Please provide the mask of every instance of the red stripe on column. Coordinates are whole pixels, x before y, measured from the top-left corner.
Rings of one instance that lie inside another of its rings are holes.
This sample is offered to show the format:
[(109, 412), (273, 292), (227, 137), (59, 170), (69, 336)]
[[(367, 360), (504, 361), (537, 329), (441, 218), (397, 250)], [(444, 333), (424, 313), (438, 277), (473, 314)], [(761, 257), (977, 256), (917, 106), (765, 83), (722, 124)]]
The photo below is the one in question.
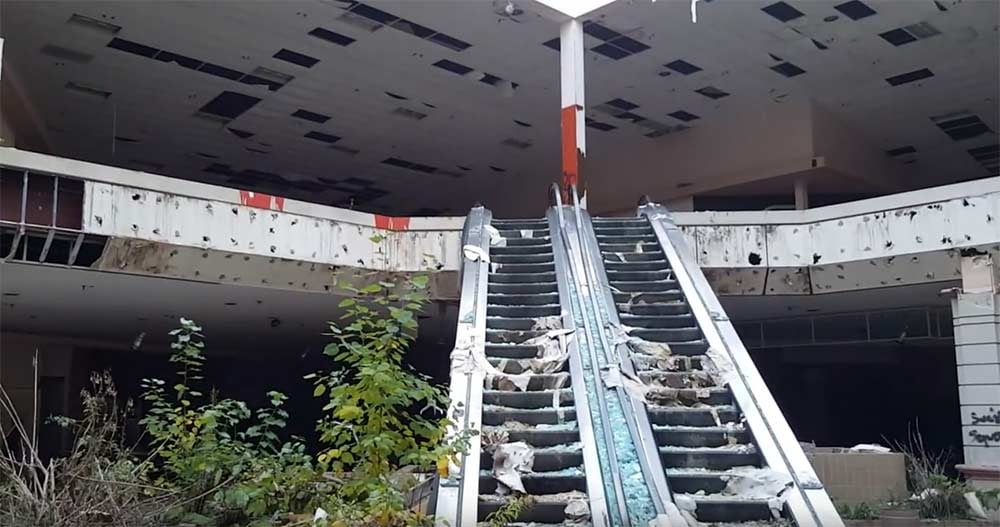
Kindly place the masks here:
[(381, 229), (399, 231), (403, 231), (409, 229), (410, 217), (393, 217), (381, 215), (375, 215), (375, 227)]
[(579, 182), (578, 150), (576, 142), (577, 126), (577, 110), (576, 105), (562, 108), (561, 115), (562, 170), (562, 184), (564, 189), (568, 189)]
[(242, 205), (271, 210), (283, 211), (284, 207), (284, 198), (251, 191), (240, 190), (240, 201)]

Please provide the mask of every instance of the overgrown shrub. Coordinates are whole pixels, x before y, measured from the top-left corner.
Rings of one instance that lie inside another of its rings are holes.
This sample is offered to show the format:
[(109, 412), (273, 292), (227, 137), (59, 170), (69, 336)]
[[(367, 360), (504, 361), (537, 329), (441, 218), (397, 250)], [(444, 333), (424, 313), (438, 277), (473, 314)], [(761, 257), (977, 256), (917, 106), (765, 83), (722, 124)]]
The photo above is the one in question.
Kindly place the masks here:
[(376, 520), (381, 526), (420, 523), (423, 519), (406, 510), (404, 496), (408, 486), (397, 475), (403, 467), (412, 466), (415, 471), (439, 469), (446, 472), (449, 459), (457, 462), (457, 456), (468, 447), (469, 433), (446, 437), (446, 431), (451, 422), (446, 413), (448, 398), (446, 389), (403, 363), (404, 353), (417, 336), (416, 316), (428, 302), (426, 292), (427, 276), (417, 276), (399, 283), (378, 282), (353, 290), (357, 298), (344, 299), (339, 305), (345, 312), (340, 322), (330, 322), (330, 334), (335, 339), (323, 352), (336, 362), (331, 369), (306, 376), (314, 382), (314, 396), (325, 399), (324, 414), (316, 426), (324, 449), (318, 456), (319, 463), (343, 479), (344, 484), (338, 497), (363, 513), (344, 519), (355, 521)]
[(909, 501), (913, 507), (917, 508), (922, 518), (933, 519), (962, 518), (968, 517), (968, 505), (963, 494), (971, 491), (970, 487), (964, 483), (949, 476), (947, 472), (950, 457), (948, 451), (936, 452), (930, 450), (925, 446), (918, 424), (909, 432), (905, 441), (892, 443), (894, 450), (904, 453), (908, 485), (913, 494)]

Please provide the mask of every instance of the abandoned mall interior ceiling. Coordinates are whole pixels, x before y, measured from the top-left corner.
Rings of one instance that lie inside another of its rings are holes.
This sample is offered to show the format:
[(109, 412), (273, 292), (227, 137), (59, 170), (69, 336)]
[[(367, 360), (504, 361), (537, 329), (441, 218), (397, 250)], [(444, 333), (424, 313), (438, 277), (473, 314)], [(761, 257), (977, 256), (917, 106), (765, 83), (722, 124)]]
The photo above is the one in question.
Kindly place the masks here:
[[(289, 4), (274, 2), (174, 3), (3, 2), (5, 110), (19, 129), (19, 148), (366, 211), (419, 215), (462, 214), (473, 202), (513, 187), (540, 194), (559, 172), (559, 23), (540, 15), (541, 5), (524, 0), (509, 14), (506, 1), (402, 2), (318, 0)], [(590, 152), (608, 152), (639, 141), (672, 141), (677, 134), (738, 112), (809, 98), (848, 123), (925, 186), (997, 175), (998, 89), (997, 2), (948, 0), (878, 1), (700, 1), (697, 23), (692, 23), (689, 2), (630, 0), (604, 6), (586, 17), (588, 142)]]

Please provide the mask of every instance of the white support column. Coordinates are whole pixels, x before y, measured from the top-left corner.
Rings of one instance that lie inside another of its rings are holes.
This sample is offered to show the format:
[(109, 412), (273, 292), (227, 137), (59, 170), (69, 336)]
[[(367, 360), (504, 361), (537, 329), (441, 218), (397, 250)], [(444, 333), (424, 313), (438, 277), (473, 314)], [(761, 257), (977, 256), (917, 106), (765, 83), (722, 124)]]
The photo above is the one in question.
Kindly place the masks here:
[(585, 186), (580, 178), (580, 164), (586, 153), (585, 127), (584, 46), (582, 23), (574, 18), (561, 24), (560, 30), (561, 103), (562, 182), (564, 194), (575, 184), (581, 193), (585, 193)]
[(975, 487), (1000, 487), (1000, 297), (997, 293), (998, 280), (993, 260), (987, 255), (962, 257), (962, 288), (952, 303), (964, 453), (964, 464), (957, 467)]
[(795, 180), (794, 187), (795, 209), (798, 210), (804, 210), (809, 208), (808, 183), (804, 178), (799, 178)]

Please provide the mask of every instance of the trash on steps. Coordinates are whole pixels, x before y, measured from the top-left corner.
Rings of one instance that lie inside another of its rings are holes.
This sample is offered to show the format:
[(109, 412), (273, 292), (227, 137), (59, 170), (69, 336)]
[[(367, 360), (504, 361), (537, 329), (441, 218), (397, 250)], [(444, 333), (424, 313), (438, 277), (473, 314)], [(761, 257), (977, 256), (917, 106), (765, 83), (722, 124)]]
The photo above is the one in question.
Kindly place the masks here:
[(498, 486), (497, 493), (506, 494), (500, 490), (526, 493), (520, 474), (531, 472), (534, 462), (534, 451), (526, 442), (520, 442), (506, 443), (492, 446), (493, 450), (493, 464), (492, 475), (503, 486)]
[(588, 502), (582, 499), (572, 499), (567, 505), (564, 510), (564, 514), (568, 524), (582, 524), (590, 520), (591, 516), (590, 508)]
[(473, 262), (480, 261), (487, 263), (490, 263), (490, 259), (488, 253), (480, 247), (471, 244), (463, 246), (463, 253), (465, 258)]
[(850, 448), (848, 452), (857, 453), (880, 453), (884, 454), (892, 452), (889, 448), (876, 444), (859, 444)]
[(774, 519), (779, 519), (786, 500), (784, 495), (787, 490), (793, 487), (794, 483), (790, 475), (767, 468), (743, 467), (736, 467), (731, 470), (732, 475), (727, 477), (727, 484), (722, 494), (726, 496), (733, 496), (745, 499), (766, 499)]

